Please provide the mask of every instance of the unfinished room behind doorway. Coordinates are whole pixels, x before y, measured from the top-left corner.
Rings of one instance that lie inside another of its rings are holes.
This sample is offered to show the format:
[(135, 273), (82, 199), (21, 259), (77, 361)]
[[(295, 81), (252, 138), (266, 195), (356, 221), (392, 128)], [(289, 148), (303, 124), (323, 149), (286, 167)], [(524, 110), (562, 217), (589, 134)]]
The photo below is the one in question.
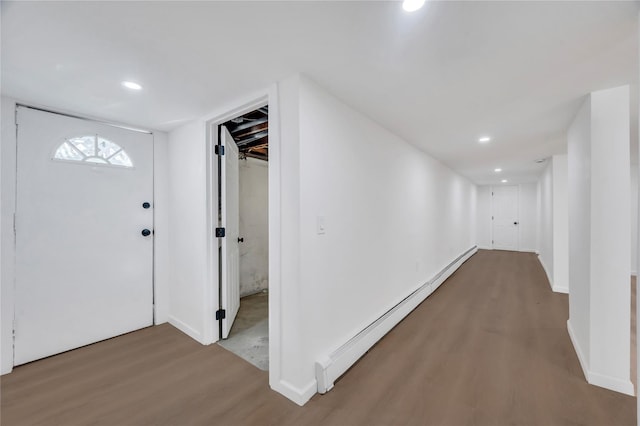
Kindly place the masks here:
[(239, 268), (240, 286), (240, 308), (227, 339), (220, 340), (219, 344), (262, 370), (268, 370), (268, 284), (269, 280), (268, 233), (268, 107), (264, 106), (227, 122), (223, 124), (238, 147), (239, 155), (239, 235), (238, 240), (240, 256)]

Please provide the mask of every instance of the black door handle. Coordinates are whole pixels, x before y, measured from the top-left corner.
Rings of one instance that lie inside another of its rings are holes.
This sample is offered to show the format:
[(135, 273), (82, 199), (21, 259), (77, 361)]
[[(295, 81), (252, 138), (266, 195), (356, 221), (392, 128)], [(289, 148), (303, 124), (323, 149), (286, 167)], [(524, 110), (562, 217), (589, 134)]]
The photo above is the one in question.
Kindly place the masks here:
[(150, 206), (151, 206), (149, 202), (144, 202), (142, 205), (143, 208), (146, 209), (150, 208)]
[(238, 241), (238, 243), (242, 243), (244, 242), (244, 238), (242, 237), (241, 237), (237, 239)]
[(515, 225), (516, 225), (520, 224), (517, 222), (512, 223)]
[(141, 234), (145, 237), (149, 236), (151, 233), (152, 232), (148, 229), (143, 229), (141, 232)]

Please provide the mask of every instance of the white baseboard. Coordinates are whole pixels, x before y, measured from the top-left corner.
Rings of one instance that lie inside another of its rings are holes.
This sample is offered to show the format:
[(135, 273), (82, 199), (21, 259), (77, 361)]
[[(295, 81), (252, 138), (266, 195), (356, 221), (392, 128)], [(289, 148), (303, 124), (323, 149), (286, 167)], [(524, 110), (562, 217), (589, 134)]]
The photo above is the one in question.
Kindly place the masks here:
[(637, 278), (637, 272), (636, 270), (632, 270), (631, 272), (631, 276), (636, 276)]
[(479, 251), (480, 249), (483, 250), (492, 250), (492, 248), (488, 246), (478, 246)]
[(168, 322), (173, 326), (190, 337), (202, 344), (205, 344), (203, 338), (202, 334), (193, 328), (182, 321), (178, 319), (173, 316), (169, 316)]
[(538, 259), (544, 270), (548, 280), (550, 286), (553, 291), (555, 291), (554, 289), (553, 280), (545, 263), (543, 259), (540, 255), (538, 255)]
[(570, 293), (568, 287), (563, 286), (555, 285), (553, 280), (550, 274), (547, 266), (544, 261), (542, 257), (538, 254), (538, 259), (544, 270), (551, 288), (553, 292), (566, 294)]
[(280, 380), (270, 385), (271, 389), (279, 393), (300, 406), (303, 406), (307, 402), (315, 395), (317, 388), (316, 380), (312, 380), (302, 389), (295, 386), (284, 380)]
[(575, 350), (580, 364), (584, 375), (588, 383), (589, 380), (589, 369), (580, 346), (574, 333), (570, 320), (567, 320), (567, 328), (570, 339)]
[(570, 320), (567, 320), (567, 329), (572, 343), (585, 377), (588, 383), (593, 385), (632, 396), (635, 396), (633, 385), (630, 379), (621, 379), (605, 375), (590, 371), (589, 367), (587, 363), (581, 348), (574, 333)]
[(530, 253), (536, 253), (537, 255), (537, 250), (535, 249), (524, 248), (517, 251), (521, 252)]
[(3, 375), (11, 373), (13, 369), (13, 366), (9, 365), (2, 365), (2, 367), (0, 371), (0, 375)]
[(315, 365), (317, 387), (317, 391), (322, 394), (332, 389), (335, 380), (343, 374), (374, 345), (409, 314), (432, 293), (469, 258), (477, 252), (477, 247), (473, 246), (447, 265), (438, 273), (428, 281), (413, 291), (398, 303), (393, 306), (377, 319), (351, 338), (332, 351), (317, 357)]
[(625, 380), (609, 376), (598, 374), (600, 373), (590, 372), (588, 381), (590, 384), (598, 386), (607, 389), (625, 394), (631, 396), (635, 396), (634, 392), (634, 388), (632, 383), (630, 379)]

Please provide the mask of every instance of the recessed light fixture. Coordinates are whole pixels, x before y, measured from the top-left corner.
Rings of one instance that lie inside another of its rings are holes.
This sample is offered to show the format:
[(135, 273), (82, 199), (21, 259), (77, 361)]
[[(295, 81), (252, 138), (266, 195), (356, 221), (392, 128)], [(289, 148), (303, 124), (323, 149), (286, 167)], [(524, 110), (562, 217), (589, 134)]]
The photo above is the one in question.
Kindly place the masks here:
[(502, 171), (502, 169), (500, 168), (496, 168), (495, 167), (494, 172), (498, 172), (497, 173)]
[(419, 9), (424, 5), (425, 1), (426, 0), (404, 0), (403, 3), (403, 9), (408, 12), (413, 12)]
[(487, 143), (492, 140), (491, 139), (491, 138), (487, 136), (482, 136), (484, 137), (480, 137), (478, 140), (479, 143)]
[(141, 90), (142, 88), (143, 87), (139, 84), (134, 82), (128, 81), (124, 81), (120, 84), (125, 87), (132, 90)]
[(502, 183), (506, 183), (509, 181), (506, 179), (501, 180)]
[(546, 158), (542, 158), (534, 160), (536, 164), (537, 163), (539, 164), (545, 162), (546, 160)]

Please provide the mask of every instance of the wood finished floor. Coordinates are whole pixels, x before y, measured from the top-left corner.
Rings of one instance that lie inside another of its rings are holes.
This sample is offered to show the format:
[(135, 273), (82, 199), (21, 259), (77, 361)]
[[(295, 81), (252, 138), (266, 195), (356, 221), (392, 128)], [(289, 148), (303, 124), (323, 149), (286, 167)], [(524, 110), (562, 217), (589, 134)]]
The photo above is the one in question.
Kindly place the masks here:
[(326, 396), (315, 395), (302, 409), (268, 388), (268, 375), (217, 345), (201, 346), (168, 325), (153, 327), (20, 367), (1, 379), (1, 425), (21, 425), (355, 425), (636, 425), (636, 399), (587, 384), (567, 334), (568, 296), (552, 293), (535, 254), (481, 251), (470, 259), (439, 289), (382, 340), (342, 378)]

